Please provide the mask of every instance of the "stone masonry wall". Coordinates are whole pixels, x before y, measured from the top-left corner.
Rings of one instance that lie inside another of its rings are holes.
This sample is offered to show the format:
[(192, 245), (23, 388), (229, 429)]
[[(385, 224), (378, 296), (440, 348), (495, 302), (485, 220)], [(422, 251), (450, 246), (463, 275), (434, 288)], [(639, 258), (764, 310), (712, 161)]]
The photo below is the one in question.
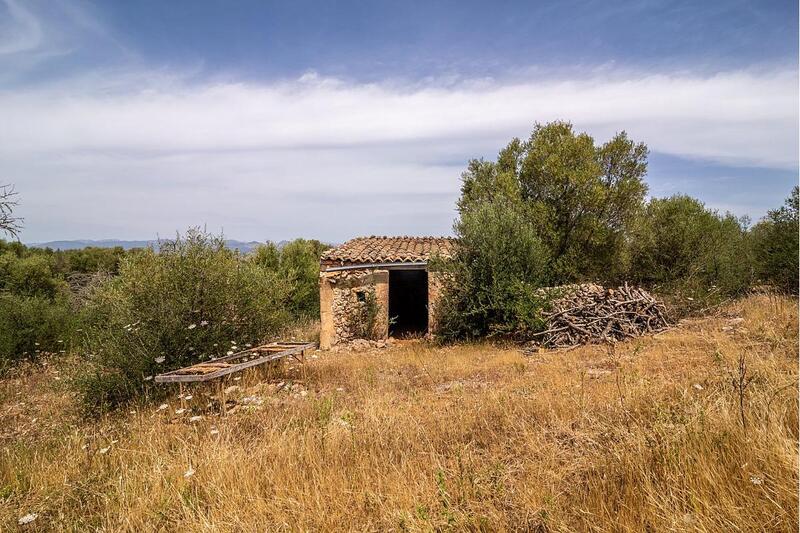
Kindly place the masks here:
[[(328, 309), (321, 309), (321, 326), (320, 345), (324, 350), (338, 343), (365, 337), (376, 339), (386, 339), (388, 335), (388, 270), (352, 270), (321, 274), (321, 307), (327, 305)], [(377, 314), (375, 318), (374, 331), (364, 336), (361, 331), (366, 325), (358, 321), (359, 316), (363, 315), (362, 311), (367, 305), (368, 296), (373, 294), (377, 304)], [(359, 292), (363, 295), (360, 299)]]
[(443, 274), (429, 271), (428, 274), (428, 335), (433, 335), (433, 333), (436, 329), (436, 306), (444, 285)]

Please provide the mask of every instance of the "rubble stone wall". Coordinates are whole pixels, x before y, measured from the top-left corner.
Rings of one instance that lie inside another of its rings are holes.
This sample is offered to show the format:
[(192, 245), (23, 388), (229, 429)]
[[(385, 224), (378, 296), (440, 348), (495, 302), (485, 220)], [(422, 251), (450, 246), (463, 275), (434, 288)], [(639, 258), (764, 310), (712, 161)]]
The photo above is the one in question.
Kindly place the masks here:
[(428, 274), (428, 334), (432, 335), (436, 328), (436, 306), (444, 285), (443, 274), (429, 271)]
[[(388, 290), (389, 274), (387, 270), (351, 270), (336, 272), (323, 272), (320, 279), (321, 321), (320, 344), (322, 349), (328, 349), (335, 344), (369, 336), (375, 339), (386, 339), (388, 335)], [(373, 332), (363, 335), (363, 329), (368, 326), (358, 320), (363, 316), (368, 300), (374, 297), (377, 307)]]

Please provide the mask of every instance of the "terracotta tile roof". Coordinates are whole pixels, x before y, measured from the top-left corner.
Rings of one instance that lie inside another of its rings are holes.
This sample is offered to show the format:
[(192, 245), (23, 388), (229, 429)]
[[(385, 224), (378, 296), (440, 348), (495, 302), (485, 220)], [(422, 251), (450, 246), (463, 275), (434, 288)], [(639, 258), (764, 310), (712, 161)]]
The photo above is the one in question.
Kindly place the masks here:
[(398, 237), (378, 236), (359, 237), (346, 242), (339, 246), (328, 250), (322, 254), (322, 263), (329, 266), (334, 264), (343, 265), (351, 264), (424, 262), (430, 259), (432, 255), (450, 256), (456, 241), (449, 237), (416, 237), (402, 236)]

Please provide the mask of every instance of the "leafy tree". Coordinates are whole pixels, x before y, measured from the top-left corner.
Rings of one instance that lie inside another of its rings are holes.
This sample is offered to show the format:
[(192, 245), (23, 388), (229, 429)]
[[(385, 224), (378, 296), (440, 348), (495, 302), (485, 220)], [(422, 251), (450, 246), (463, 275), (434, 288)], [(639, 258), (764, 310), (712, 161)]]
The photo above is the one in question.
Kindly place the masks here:
[(619, 133), (602, 146), (596, 146), (593, 138), (584, 133), (576, 133), (569, 122), (554, 122), (544, 125), (537, 124), (527, 141), (513, 140), (500, 153), (496, 162), (472, 160), (463, 176), (462, 196), (457, 205), (462, 216), (477, 202), (494, 201), (499, 198), (523, 205), (524, 216), (535, 229), (550, 254), (551, 283), (561, 283), (588, 277), (608, 279), (620, 275), (624, 268), (625, 235), (642, 206), (647, 187), (643, 180), (647, 167), (647, 147), (628, 138), (625, 132)]
[(692, 299), (703, 305), (720, 296), (732, 296), (741, 293), (748, 288), (752, 280), (753, 269), (744, 221), (737, 219), (731, 214), (722, 215), (706, 208), (701, 201), (685, 195), (677, 195), (669, 198), (651, 199), (631, 235), (631, 265), (629, 277), (636, 282), (655, 287), (661, 292), (672, 293)]
[(798, 189), (796, 185), (782, 207), (768, 212), (767, 216), (753, 228), (753, 246), (758, 264), (758, 274), (761, 279), (783, 290), (793, 294), (798, 294), (798, 256), (799, 252), (798, 233)]
[(320, 259), (322, 252), (329, 247), (316, 240), (297, 239), (290, 242), (283, 247), (280, 254), (280, 273), (292, 286), (292, 292), (290, 300), (291, 311), (295, 317), (319, 317), (319, 279)]
[(647, 188), (643, 180), (647, 167), (647, 147), (628, 138), (624, 131), (599, 147), (589, 135), (576, 132), (568, 122), (553, 122), (545, 125), (537, 124), (528, 140), (513, 139), (499, 154), (496, 161), (471, 160), (462, 176), (462, 193), (458, 203), (459, 217), (454, 227), (460, 243), (455, 259), (438, 267), (449, 274), (437, 322), (440, 337), (450, 339), (498, 333), (525, 336), (541, 327), (540, 311), (544, 304), (539, 287), (587, 279), (613, 280), (622, 276), (626, 269), (627, 234), (642, 208)]

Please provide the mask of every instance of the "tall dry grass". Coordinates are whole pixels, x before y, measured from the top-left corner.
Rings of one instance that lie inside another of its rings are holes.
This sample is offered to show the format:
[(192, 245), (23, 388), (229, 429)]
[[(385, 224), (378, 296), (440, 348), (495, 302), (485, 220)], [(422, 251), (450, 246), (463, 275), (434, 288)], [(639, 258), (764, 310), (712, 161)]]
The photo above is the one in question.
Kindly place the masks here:
[[(514, 349), (482, 345), (437, 348), (413, 342), (382, 351), (319, 355), (307, 365), (306, 391), (276, 392), (251, 375), (236, 383), (244, 387), (231, 394), (262, 398), (264, 404), (241, 407), (224, 418), (203, 410), (205, 390), (193, 390), (187, 413), (176, 415), (177, 397), (166, 410), (144, 405), (97, 422), (82, 422), (70, 414), (72, 401), (53, 377), (69, 369), (38, 368), (1, 382), (0, 526), (13, 530), (27, 512), (39, 515), (27, 528), (45, 530), (164, 531), (428, 531), (432, 530), (537, 531), (795, 531), (798, 525), (798, 485), (797, 300), (758, 295), (734, 304), (718, 316), (690, 321), (660, 336), (607, 347), (591, 346), (568, 352), (543, 352), (527, 358)], [(276, 380), (299, 379), (299, 369), (284, 368)], [(192, 424), (188, 416), (204, 416)]]

